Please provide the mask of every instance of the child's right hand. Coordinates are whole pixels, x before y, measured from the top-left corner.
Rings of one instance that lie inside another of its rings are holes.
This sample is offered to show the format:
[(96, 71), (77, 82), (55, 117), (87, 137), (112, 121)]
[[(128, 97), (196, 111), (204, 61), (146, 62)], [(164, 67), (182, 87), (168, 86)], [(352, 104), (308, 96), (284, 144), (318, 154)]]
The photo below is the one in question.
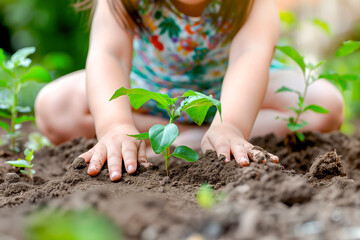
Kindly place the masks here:
[(136, 170), (138, 162), (146, 167), (149, 166), (146, 156), (146, 148), (145, 141), (139, 141), (127, 135), (130, 134), (140, 134), (134, 125), (119, 125), (110, 129), (106, 134), (101, 137), (96, 145), (88, 151), (79, 156), (84, 158), (87, 163), (90, 163), (88, 170), (88, 175), (95, 176), (100, 172), (105, 162), (108, 162), (109, 173), (111, 181), (119, 181), (122, 173), (122, 160), (124, 160), (126, 171), (130, 174), (134, 173)]

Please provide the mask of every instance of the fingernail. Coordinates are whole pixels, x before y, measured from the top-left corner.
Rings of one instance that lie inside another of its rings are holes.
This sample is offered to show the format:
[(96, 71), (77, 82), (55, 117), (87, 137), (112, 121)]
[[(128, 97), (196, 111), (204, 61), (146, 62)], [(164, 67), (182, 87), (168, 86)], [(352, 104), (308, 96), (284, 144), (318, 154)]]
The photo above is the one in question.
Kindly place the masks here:
[(229, 159), (225, 158), (224, 162), (226, 163), (230, 162)]
[(129, 165), (127, 170), (129, 174), (130, 173), (132, 173), (136, 170), (135, 169), (133, 165)]
[(245, 157), (241, 157), (240, 161), (240, 165), (243, 166), (248, 166), (249, 164), (249, 160)]
[(116, 181), (120, 179), (121, 176), (119, 172), (115, 171), (111, 174), (111, 179), (112, 181)]

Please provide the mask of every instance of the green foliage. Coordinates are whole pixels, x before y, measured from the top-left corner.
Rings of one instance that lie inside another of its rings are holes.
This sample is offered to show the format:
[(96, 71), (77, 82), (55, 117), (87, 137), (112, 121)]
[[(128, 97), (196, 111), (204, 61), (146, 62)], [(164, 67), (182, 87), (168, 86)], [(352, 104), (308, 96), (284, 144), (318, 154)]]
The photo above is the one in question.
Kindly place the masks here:
[[(20, 133), (16, 130), (21, 123), (29, 121), (34, 121), (34, 118), (31, 114), (31, 108), (19, 106), (19, 94), (25, 84), (31, 82), (47, 83), (51, 81), (50, 75), (48, 73), (42, 66), (35, 66), (29, 69), (32, 60), (27, 57), (35, 52), (35, 47), (27, 47), (29, 48), (19, 49), (8, 61), (2, 49), (0, 49), (0, 85), (8, 91), (8, 96), (0, 99), (0, 117), (10, 119), (10, 125), (5, 122), (0, 122), (0, 126), (7, 132), (11, 142), (10, 148), (16, 151), (16, 138)], [(19, 116), (19, 112), (24, 114)]]
[(336, 55), (338, 57), (342, 56), (346, 56), (356, 51), (356, 50), (360, 49), (360, 41), (356, 41), (348, 40), (350, 41), (343, 42), (342, 46), (337, 50)]
[(224, 200), (225, 196), (223, 193), (219, 193), (215, 194), (212, 186), (211, 185), (204, 183), (206, 184), (202, 184), (198, 190), (197, 195), (196, 193), (196, 198), (199, 206), (205, 209), (209, 209), (211, 208), (218, 203)]
[(87, 240), (110, 239), (119, 240), (123, 239), (121, 232), (112, 222), (110, 219), (91, 208), (83, 208), (79, 210), (70, 210), (54, 209), (47, 207), (31, 213), (29, 217), (26, 220), (26, 224), (25, 239), (28, 240)]
[(30, 133), (28, 137), (28, 142), (25, 143), (25, 147), (32, 149), (36, 151), (46, 146), (50, 146), (49, 147), (53, 146), (50, 141), (46, 137), (41, 134), (37, 132), (32, 132), (34, 133)]
[[(171, 98), (165, 94), (156, 93), (140, 88), (135, 88), (129, 89), (122, 87), (116, 91), (110, 100), (113, 100), (121, 96), (127, 95), (133, 107), (137, 109), (150, 100), (154, 100), (159, 107), (166, 110), (170, 119), (169, 124), (165, 126), (160, 124), (152, 126), (147, 133), (143, 133), (135, 135), (128, 135), (139, 140), (143, 140), (150, 139), (151, 146), (154, 152), (158, 154), (163, 153), (166, 163), (166, 168), (168, 171), (168, 159), (172, 156), (184, 159), (189, 162), (193, 162), (197, 161), (198, 157), (197, 153), (191, 149), (185, 146), (180, 146), (176, 148), (174, 152), (170, 155), (170, 147), (179, 134), (178, 128), (173, 122), (180, 117), (184, 111), (188, 114), (193, 121), (200, 126), (204, 122), (206, 114), (211, 106), (216, 106), (221, 116), (221, 106), (220, 102), (211, 96), (207, 96), (201, 93), (189, 90), (182, 97)], [(177, 108), (176, 104), (179, 99), (183, 100)]]
[(28, 175), (33, 181), (33, 174), (35, 174), (35, 170), (32, 169), (34, 165), (32, 163), (33, 158), (34, 160), (33, 152), (34, 154), (34, 150), (25, 149), (24, 153), (25, 157), (25, 159), (19, 159), (15, 161), (9, 161), (5, 162), (15, 167), (21, 168), (25, 168), (25, 170), (20, 170), (22, 174)]
[(0, 46), (5, 48), (8, 52), (28, 46), (36, 46), (38, 49), (36, 56), (33, 58), (35, 62), (40, 63), (50, 71), (52, 77), (55, 78), (70, 72), (84, 68), (88, 46), (87, 16), (88, 12), (78, 14), (72, 6), (75, 0), (50, 1), (36, 0), (0, 0), (0, 24), (8, 29), (9, 35), (7, 36), (6, 31), (1, 32)]
[(294, 93), (298, 96), (297, 107), (289, 107), (288, 109), (292, 110), (295, 114), (295, 117), (285, 118), (281, 119), (287, 122), (287, 128), (296, 135), (301, 142), (305, 138), (303, 134), (299, 132), (303, 127), (310, 124), (300, 118), (302, 114), (307, 111), (312, 111), (316, 113), (323, 114), (330, 113), (327, 109), (317, 105), (311, 104), (307, 106), (305, 104), (305, 100), (308, 88), (312, 84), (324, 76), (322, 75), (316, 75), (312, 73), (325, 63), (323, 61), (316, 64), (306, 64), (303, 57), (293, 48), (289, 46), (276, 47), (276, 48), (292, 59), (301, 69), (304, 76), (305, 86), (303, 92), (284, 86), (277, 90), (276, 93), (285, 92), (290, 92)]
[(332, 35), (332, 31), (329, 25), (326, 21), (323, 20), (318, 18), (315, 18), (311, 20), (312, 24), (320, 29), (325, 33), (330, 36)]

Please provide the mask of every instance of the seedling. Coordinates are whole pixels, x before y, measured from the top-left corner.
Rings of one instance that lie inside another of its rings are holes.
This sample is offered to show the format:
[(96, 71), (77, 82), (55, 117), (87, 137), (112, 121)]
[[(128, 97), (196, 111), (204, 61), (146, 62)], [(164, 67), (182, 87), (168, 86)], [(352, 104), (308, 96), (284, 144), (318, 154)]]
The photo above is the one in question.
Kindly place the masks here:
[(24, 153), (25, 157), (25, 159), (19, 159), (15, 161), (9, 161), (5, 162), (15, 167), (21, 168), (25, 168), (25, 170), (20, 170), (20, 172), (24, 174), (29, 176), (32, 181), (33, 181), (33, 174), (35, 174), (35, 170), (32, 169), (34, 165), (32, 163), (33, 158), (34, 160), (33, 152), (34, 154), (34, 150), (25, 149)]
[[(220, 101), (214, 99), (211, 95), (207, 96), (201, 93), (190, 90), (180, 97), (172, 98), (165, 94), (157, 93), (139, 88), (128, 89), (123, 87), (116, 91), (110, 100), (112, 100), (124, 95), (129, 97), (131, 105), (136, 109), (140, 108), (145, 103), (150, 100), (154, 100), (159, 108), (167, 110), (169, 118), (169, 124), (165, 126), (160, 124), (152, 126), (148, 132), (135, 135), (128, 135), (139, 140), (143, 140), (150, 139), (151, 147), (156, 154), (162, 153), (165, 159), (167, 174), (168, 172), (168, 161), (171, 156), (183, 159), (189, 162), (193, 162), (197, 161), (199, 157), (197, 153), (188, 147), (184, 146), (180, 146), (176, 147), (173, 153), (170, 153), (170, 147), (179, 134), (178, 128), (174, 123), (175, 120), (181, 117), (184, 110), (197, 125), (201, 126), (205, 119), (207, 113), (210, 107), (215, 106), (221, 115), (221, 106)], [(178, 108), (176, 105), (177, 101), (181, 99), (182, 100)]]
[(293, 92), (298, 96), (297, 107), (287, 107), (295, 113), (295, 117), (283, 118), (282, 120), (286, 121), (288, 129), (295, 134), (300, 141), (304, 141), (305, 137), (303, 133), (299, 132), (304, 126), (309, 124), (309, 123), (301, 119), (301, 115), (307, 111), (311, 111), (322, 114), (326, 114), (330, 112), (326, 109), (320, 106), (312, 104), (306, 106), (304, 102), (306, 97), (309, 86), (321, 78), (321, 74), (317, 76), (312, 73), (326, 62), (322, 61), (317, 64), (305, 63), (303, 57), (293, 48), (289, 46), (276, 47), (279, 50), (286, 55), (296, 62), (301, 69), (304, 77), (305, 84), (304, 91), (301, 92), (297, 90), (292, 89), (288, 87), (284, 86), (277, 90), (276, 93), (285, 92)]
[[(359, 76), (348, 74), (344, 75), (340, 75), (336, 73), (332, 73), (330, 74), (326, 73), (320, 74), (314, 74), (315, 71), (327, 61), (322, 61), (316, 64), (309, 63), (305, 63), (304, 58), (293, 48), (289, 46), (278, 46), (276, 48), (289, 57), (301, 68), (304, 78), (305, 84), (304, 91), (302, 92), (283, 86), (275, 92), (277, 93), (282, 92), (292, 92), (298, 95), (297, 107), (287, 107), (295, 113), (295, 117), (283, 118), (283, 120), (287, 122), (287, 126), (290, 131), (294, 133), (299, 140), (302, 141), (305, 139), (304, 134), (299, 132), (304, 126), (310, 124), (300, 118), (302, 114), (307, 111), (312, 111), (321, 114), (326, 114), (330, 112), (328, 110), (320, 106), (312, 104), (307, 106), (305, 105), (304, 101), (306, 97), (309, 86), (315, 82), (320, 79), (326, 79), (340, 86), (345, 91), (347, 87), (347, 81), (357, 80)], [(352, 53), (360, 48), (360, 41), (350, 41), (343, 42), (343, 45), (337, 50), (336, 56), (344, 56), (348, 55)]]
[(214, 190), (212, 186), (208, 184), (202, 184), (198, 190), (197, 195), (196, 193), (196, 198), (199, 206), (205, 209), (209, 209), (211, 208), (216, 204), (224, 200), (225, 196), (223, 193), (214, 193)]
[(35, 52), (35, 47), (27, 47), (19, 50), (7, 61), (3, 50), (0, 48), (0, 88), (5, 88), (8, 92), (8, 97), (1, 99), (0, 106), (0, 117), (10, 119), (10, 124), (0, 120), (0, 127), (5, 129), (10, 139), (10, 150), (16, 150), (16, 138), (21, 134), (18, 130), (23, 122), (34, 121), (34, 117), (31, 113), (31, 108), (29, 107), (19, 106), (19, 93), (25, 84), (30, 81), (34, 81), (42, 83), (46, 83), (51, 81), (50, 75), (48, 73), (42, 66), (36, 66), (29, 68), (32, 61), (27, 57)]

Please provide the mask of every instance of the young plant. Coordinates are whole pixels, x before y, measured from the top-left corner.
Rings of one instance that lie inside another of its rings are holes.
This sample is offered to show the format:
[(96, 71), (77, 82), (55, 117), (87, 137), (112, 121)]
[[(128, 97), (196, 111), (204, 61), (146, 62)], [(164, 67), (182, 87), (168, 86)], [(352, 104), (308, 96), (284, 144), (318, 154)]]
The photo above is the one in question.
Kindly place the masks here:
[(15, 167), (21, 168), (25, 168), (25, 170), (20, 170), (20, 172), (24, 174), (29, 176), (32, 181), (33, 181), (33, 174), (35, 174), (35, 170), (32, 169), (34, 165), (32, 163), (33, 158), (34, 160), (33, 152), (34, 154), (34, 150), (25, 149), (24, 153), (25, 157), (25, 159), (20, 159), (13, 161), (9, 161), (5, 162)]
[(300, 141), (304, 141), (305, 137), (303, 133), (299, 132), (304, 126), (310, 124), (302, 119), (301, 120), (301, 115), (307, 111), (311, 111), (322, 114), (326, 114), (330, 112), (326, 109), (320, 106), (312, 104), (310, 105), (305, 105), (305, 100), (309, 86), (321, 78), (321, 75), (315, 75), (313, 72), (326, 62), (322, 61), (317, 64), (305, 63), (303, 57), (293, 48), (289, 46), (275, 47), (296, 62), (301, 69), (304, 77), (305, 85), (303, 92), (284, 86), (277, 90), (276, 93), (285, 92), (293, 92), (298, 96), (297, 107), (287, 107), (295, 113), (295, 117), (283, 118), (283, 120), (287, 122), (287, 126), (290, 131), (293, 132)]
[(32, 61), (27, 57), (35, 52), (35, 47), (27, 47), (19, 50), (7, 61), (3, 50), (0, 48), (0, 88), (7, 89), (8, 95), (6, 98), (2, 98), (0, 104), (0, 117), (10, 119), (10, 124), (0, 120), (0, 127), (5, 129), (10, 139), (10, 150), (16, 150), (16, 139), (20, 133), (18, 130), (23, 122), (34, 121), (34, 117), (31, 113), (31, 108), (27, 107), (19, 106), (19, 93), (25, 84), (30, 81), (34, 81), (42, 83), (46, 83), (51, 81), (50, 75), (48, 73), (42, 66), (36, 66), (29, 68)]
[[(215, 106), (221, 115), (221, 106), (220, 101), (214, 99), (211, 95), (207, 96), (201, 93), (190, 90), (180, 97), (172, 98), (165, 94), (157, 93), (139, 88), (128, 89), (123, 87), (116, 91), (110, 100), (112, 100), (124, 95), (129, 97), (131, 105), (136, 109), (140, 108), (145, 103), (150, 100), (154, 100), (159, 108), (166, 110), (169, 116), (169, 124), (165, 126), (160, 124), (152, 126), (148, 132), (135, 135), (128, 135), (139, 140), (143, 140), (150, 139), (151, 147), (156, 154), (162, 153), (165, 159), (167, 174), (168, 172), (168, 161), (171, 156), (183, 159), (189, 162), (193, 162), (197, 161), (199, 157), (197, 153), (188, 147), (184, 146), (180, 146), (176, 147), (173, 153), (170, 153), (170, 147), (179, 134), (178, 128), (174, 123), (175, 120), (181, 117), (184, 110), (196, 124), (200, 126), (204, 121), (207, 113), (210, 107)], [(182, 100), (179, 106), (175, 105), (180, 98)]]
[[(306, 97), (309, 86), (315, 82), (320, 79), (326, 79), (335, 84), (339, 86), (343, 90), (347, 90), (347, 81), (352, 81), (359, 80), (359, 76), (350, 74), (341, 75), (337, 73), (328, 73), (316, 74), (315, 71), (327, 61), (322, 61), (316, 64), (309, 63), (305, 63), (304, 58), (293, 48), (289, 46), (278, 46), (276, 48), (289, 57), (301, 68), (304, 78), (305, 84), (304, 91), (302, 92), (283, 86), (275, 92), (277, 93), (282, 92), (292, 92), (298, 95), (297, 107), (288, 107), (295, 113), (295, 117), (283, 118), (283, 120), (287, 122), (287, 126), (289, 130), (295, 134), (297, 138), (302, 142), (305, 138), (303, 134), (299, 132), (304, 126), (310, 124), (300, 118), (302, 114), (307, 111), (312, 111), (321, 114), (326, 114), (330, 112), (328, 110), (320, 106), (312, 104), (306, 106), (304, 102)], [(337, 51), (336, 56), (343, 56), (348, 55), (360, 48), (360, 42), (352, 41), (346, 41)]]
[(225, 197), (224, 193), (214, 193), (214, 190), (212, 186), (208, 184), (204, 183), (206, 184), (202, 184), (198, 190), (197, 195), (196, 193), (196, 198), (199, 206), (205, 209), (209, 209), (211, 208), (216, 204), (224, 200)]

